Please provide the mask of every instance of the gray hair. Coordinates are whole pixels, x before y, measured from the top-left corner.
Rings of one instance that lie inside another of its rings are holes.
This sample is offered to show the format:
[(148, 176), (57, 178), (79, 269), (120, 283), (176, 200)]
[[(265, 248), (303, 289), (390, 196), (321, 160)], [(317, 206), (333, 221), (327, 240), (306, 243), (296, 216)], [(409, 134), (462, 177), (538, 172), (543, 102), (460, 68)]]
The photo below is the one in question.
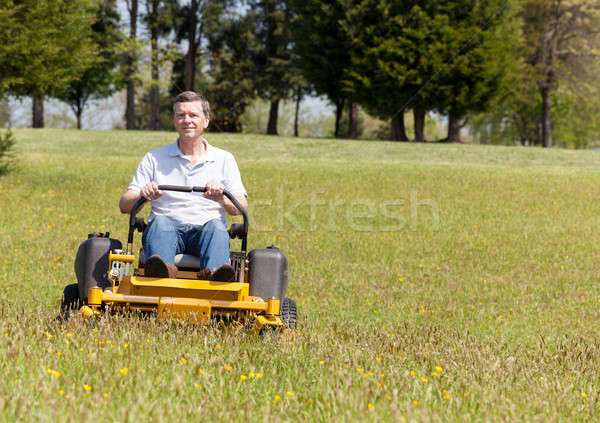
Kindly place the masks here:
[(190, 102), (197, 102), (195, 101), (201, 102), (203, 113), (206, 118), (210, 118), (210, 106), (208, 100), (202, 95), (192, 91), (185, 91), (176, 96), (173, 108), (174, 112), (177, 103)]

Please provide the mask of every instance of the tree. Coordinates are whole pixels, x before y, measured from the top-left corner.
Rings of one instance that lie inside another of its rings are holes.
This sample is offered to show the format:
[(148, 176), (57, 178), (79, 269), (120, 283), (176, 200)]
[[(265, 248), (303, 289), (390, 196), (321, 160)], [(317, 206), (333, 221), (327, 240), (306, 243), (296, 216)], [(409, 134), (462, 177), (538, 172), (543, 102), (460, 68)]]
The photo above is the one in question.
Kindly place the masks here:
[(211, 129), (216, 131), (233, 132), (242, 132), (242, 115), (251, 99), (255, 97), (255, 85), (256, 71), (254, 65), (253, 57), (259, 46), (258, 41), (254, 34), (255, 25), (254, 16), (251, 14), (240, 17), (235, 15), (226, 16), (219, 20), (215, 20), (208, 25), (208, 56), (209, 69), (205, 73), (205, 77), (199, 80), (198, 84), (211, 103)]
[(565, 83), (575, 90), (583, 79), (589, 80), (595, 76), (589, 71), (598, 69), (593, 64), (598, 64), (598, 35), (600, 31), (600, 5), (595, 0), (526, 0), (523, 5), (522, 14), (524, 25), (526, 47), (531, 45), (529, 63), (537, 76), (537, 84), (541, 98), (541, 142), (544, 147), (551, 147), (553, 143), (552, 136), (552, 96), (560, 83)]
[(173, 3), (168, 1), (160, 0), (146, 0), (146, 12), (144, 20), (149, 31), (150, 38), (151, 52), (150, 56), (151, 60), (150, 103), (151, 103), (150, 120), (149, 129), (156, 130), (160, 129), (160, 99), (159, 92), (160, 86), (159, 72), (160, 66), (159, 37), (163, 36), (171, 32), (171, 26), (169, 25), (172, 21), (171, 15), (173, 7)]
[[(341, 137), (340, 122), (347, 95), (344, 91), (343, 77), (351, 59), (350, 52), (351, 40), (341, 23), (348, 11), (349, 2), (342, 0), (329, 1), (321, 0), (292, 0), (290, 3), (293, 15), (291, 27), (295, 53), (298, 57), (298, 66), (306, 79), (319, 95), (326, 95), (336, 108), (334, 137)], [(355, 131), (355, 125), (351, 122), (348, 136), (352, 138), (356, 136)], [(355, 117), (356, 106), (351, 106), (349, 116)]]
[[(418, 129), (424, 120), (426, 110), (436, 109), (448, 112), (449, 118), (448, 141), (460, 141), (460, 122), (470, 112), (485, 109), (507, 84), (508, 76), (512, 74), (518, 31), (514, 31), (514, 1), (483, 0), (423, 1), (360, 0), (352, 9), (345, 25), (353, 41), (351, 66), (346, 74), (347, 90), (355, 95), (367, 110), (383, 119), (392, 117), (392, 139), (406, 139), (402, 117), (408, 108), (414, 109)], [(417, 139), (422, 138), (422, 133), (417, 133)]]
[(203, 58), (199, 56), (199, 52), (206, 37), (206, 29), (211, 23), (221, 18), (224, 11), (234, 0), (190, 0), (189, 3), (182, 4), (177, 0), (168, 0), (174, 3), (173, 27), (175, 28), (175, 37), (177, 42), (187, 44), (187, 49), (185, 55), (178, 60), (174, 65), (174, 76), (173, 80), (177, 85), (171, 89), (178, 93), (185, 90), (189, 90), (193, 91), (196, 89), (198, 64), (203, 63)]
[(91, 42), (90, 32), (95, 16), (90, 0), (6, 0), (0, 8), (1, 27), (0, 38), (0, 70), (3, 88), (18, 96), (33, 96), (33, 127), (43, 127), (43, 98), (66, 86), (72, 79), (80, 76), (87, 67), (96, 60), (94, 47)]
[(117, 46), (122, 39), (118, 29), (119, 21), (119, 16), (114, 0), (103, 0), (97, 7), (96, 20), (91, 27), (92, 31), (91, 36), (93, 45), (98, 53), (97, 60), (84, 70), (82, 74), (71, 79), (67, 86), (54, 92), (54, 96), (70, 105), (77, 119), (77, 128), (82, 129), (82, 113), (89, 100), (105, 98), (113, 94), (121, 85), (121, 79), (117, 67), (118, 63)]
[(138, 10), (139, 5), (138, 0), (126, 0), (126, 4), (129, 17), (129, 29), (128, 50), (126, 54), (125, 65), (126, 99), (126, 109), (125, 113), (126, 125), (126, 129), (131, 130), (136, 128), (135, 123), (135, 87), (137, 83), (137, 32)]
[(280, 100), (288, 97), (293, 87), (293, 82), (296, 76), (293, 71), (292, 64), (291, 35), (291, 11), (286, 1), (282, 0), (250, 0), (249, 4), (251, 8), (250, 14), (255, 15), (257, 24), (256, 35), (261, 47), (254, 56), (257, 75), (257, 87), (262, 98), (270, 101), (269, 119), (266, 134), (271, 135), (278, 135), (277, 124)]
[(15, 158), (13, 148), (16, 142), (13, 135), (10, 127), (4, 134), (0, 134), (0, 176), (4, 175), (10, 171), (14, 163)]

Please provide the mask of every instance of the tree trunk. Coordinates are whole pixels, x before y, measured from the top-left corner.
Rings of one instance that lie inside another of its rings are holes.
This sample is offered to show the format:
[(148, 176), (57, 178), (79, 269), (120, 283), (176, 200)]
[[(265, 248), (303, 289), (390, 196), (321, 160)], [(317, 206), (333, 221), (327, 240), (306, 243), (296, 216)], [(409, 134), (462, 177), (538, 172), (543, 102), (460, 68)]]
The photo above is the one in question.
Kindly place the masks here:
[(78, 107), (76, 112), (77, 124), (77, 129), (80, 130), (82, 129), (82, 115), (83, 109), (79, 107)]
[(131, 49), (128, 54), (127, 60), (126, 79), (127, 83), (126, 114), (125, 112), (126, 122), (126, 129), (130, 130), (135, 129), (135, 79), (137, 56), (135, 43), (136, 43), (137, 24), (138, 4), (138, 0), (131, 0), (128, 4), (129, 15), (130, 19), (130, 35)]
[(340, 124), (342, 116), (345, 101), (343, 100), (345, 99), (338, 99), (338, 100), (336, 104), (336, 113), (335, 122), (334, 137), (339, 139), (340, 135)]
[(358, 119), (358, 104), (351, 101), (349, 109), (349, 121), (348, 134), (348, 138), (353, 139), (357, 138), (358, 134), (358, 125), (357, 127)]
[(461, 122), (462, 116), (454, 112), (450, 112), (448, 120), (448, 131), (447, 142), (456, 142), (460, 143), (461, 139), (460, 132), (462, 127)]
[(302, 92), (301, 88), (297, 88), (296, 103), (295, 109), (294, 128), (294, 137), (298, 137), (299, 135), (298, 123), (299, 119), (299, 115), (300, 103), (302, 99)]
[(404, 111), (403, 111), (392, 117), (391, 128), (391, 140), (396, 141), (408, 141), (408, 138), (406, 134), (405, 126), (404, 121)]
[(185, 90), (192, 91), (194, 90), (194, 86), (196, 67), (196, 59), (198, 46), (197, 39), (198, 10), (199, 6), (198, 0), (192, 0), (190, 6), (188, 18), (188, 50), (185, 59)]
[(279, 99), (271, 101), (269, 115), (269, 119), (267, 127), (267, 135), (278, 135), (277, 127), (278, 119), (278, 113)]
[(36, 96), (33, 98), (32, 111), (32, 128), (44, 128), (44, 101), (43, 96)]
[(152, 51), (151, 56), (151, 94), (150, 92), (151, 100), (151, 109), (150, 130), (159, 130), (159, 124), (160, 104), (159, 95), (159, 82), (158, 43), (157, 38), (159, 32), (153, 29), (154, 34), (152, 34), (151, 47)]
[(426, 113), (425, 109), (419, 108), (414, 108), (413, 111), (414, 119), (414, 123), (415, 141), (420, 142), (424, 142), (425, 140), (424, 130)]
[(542, 97), (542, 123), (541, 127), (542, 137), (541, 141), (544, 148), (551, 148), (553, 143), (552, 136), (551, 112), (552, 106), (551, 93), (551, 89), (548, 87), (543, 87), (540, 89)]

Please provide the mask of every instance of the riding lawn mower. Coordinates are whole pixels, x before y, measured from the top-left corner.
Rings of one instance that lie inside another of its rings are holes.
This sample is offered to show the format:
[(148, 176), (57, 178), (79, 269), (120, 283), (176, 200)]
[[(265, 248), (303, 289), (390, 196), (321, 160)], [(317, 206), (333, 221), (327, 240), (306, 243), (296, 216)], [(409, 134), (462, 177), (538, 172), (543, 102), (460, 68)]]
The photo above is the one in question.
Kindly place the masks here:
[[(137, 268), (133, 247), (134, 232), (143, 232), (147, 225), (143, 218), (135, 216), (147, 200), (142, 197), (130, 211), (127, 245), (124, 249), (120, 240), (109, 237), (109, 233), (92, 233), (79, 247), (75, 261), (75, 271), (78, 283), (65, 286), (61, 311), (66, 318), (75, 313), (88, 317), (100, 316), (104, 313), (119, 312), (136, 312), (153, 314), (160, 318), (172, 318), (198, 324), (208, 324), (216, 320), (236, 321), (248, 325), (253, 333), (259, 334), (268, 329), (277, 329), (289, 334), (295, 334), (297, 315), (296, 303), (285, 296), (289, 280), (288, 263), (286, 256), (275, 246), (254, 249), (247, 253), (248, 215), (231, 193), (225, 190), (223, 194), (231, 201), (243, 217), (243, 223), (232, 224), (228, 231), (231, 239), (241, 239), (241, 250), (230, 252), (231, 265), (235, 270), (235, 282), (221, 282), (197, 279), (201, 258), (181, 253), (175, 257), (177, 273), (175, 278), (157, 278), (144, 275), (144, 253), (140, 251)], [(159, 190), (193, 193), (206, 192), (206, 187), (193, 187), (160, 185)]]

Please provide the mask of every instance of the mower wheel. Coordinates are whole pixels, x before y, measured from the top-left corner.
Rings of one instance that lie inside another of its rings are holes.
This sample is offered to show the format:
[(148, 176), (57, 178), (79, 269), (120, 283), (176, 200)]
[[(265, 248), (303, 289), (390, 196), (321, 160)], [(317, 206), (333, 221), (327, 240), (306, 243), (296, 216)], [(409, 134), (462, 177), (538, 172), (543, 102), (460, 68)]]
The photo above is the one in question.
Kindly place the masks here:
[(296, 302), (289, 298), (284, 298), (280, 305), (280, 317), (286, 329), (296, 330), (297, 326), (297, 309)]
[(61, 305), (61, 313), (64, 318), (68, 319), (72, 313), (73, 314), (79, 310), (82, 305), (79, 297), (79, 293), (78, 284), (70, 284), (65, 287), (63, 293), (63, 297)]

